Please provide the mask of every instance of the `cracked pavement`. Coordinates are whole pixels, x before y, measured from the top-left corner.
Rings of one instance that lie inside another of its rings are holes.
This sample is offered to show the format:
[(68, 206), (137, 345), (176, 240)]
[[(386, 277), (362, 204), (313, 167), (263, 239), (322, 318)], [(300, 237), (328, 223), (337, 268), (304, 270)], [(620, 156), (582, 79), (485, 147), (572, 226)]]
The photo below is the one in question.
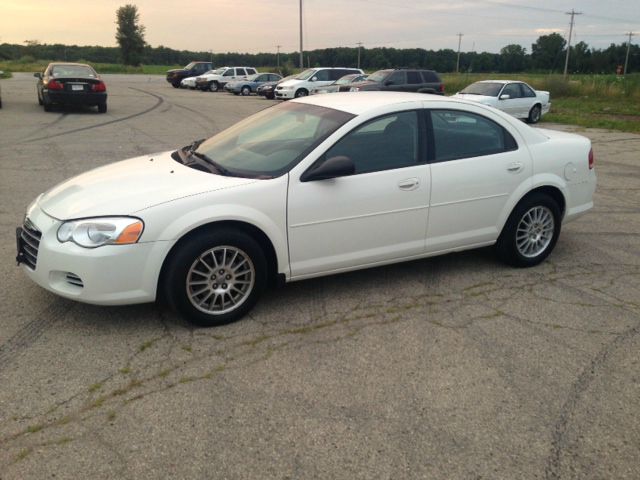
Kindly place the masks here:
[(592, 138), (598, 179), (594, 211), (564, 227), (553, 255), (534, 269), (512, 269), (497, 262), (489, 248), (296, 283), (268, 293), (245, 320), (213, 329), (195, 329), (171, 312), (155, 305), (106, 308), (73, 303), (38, 288), (15, 267), (14, 231), (31, 199), (61, 180), (94, 167), (136, 155), (165, 150), (213, 133), (273, 103), (264, 99), (172, 89), (161, 77), (108, 75), (109, 114), (70, 110), (47, 114), (36, 104), (35, 79), (24, 73), (2, 82), (4, 108), (0, 112), (1, 275), (4, 279), (0, 297), (0, 479), (55, 479), (264, 478), (633, 479), (640, 478), (640, 197), (640, 135), (554, 125)]

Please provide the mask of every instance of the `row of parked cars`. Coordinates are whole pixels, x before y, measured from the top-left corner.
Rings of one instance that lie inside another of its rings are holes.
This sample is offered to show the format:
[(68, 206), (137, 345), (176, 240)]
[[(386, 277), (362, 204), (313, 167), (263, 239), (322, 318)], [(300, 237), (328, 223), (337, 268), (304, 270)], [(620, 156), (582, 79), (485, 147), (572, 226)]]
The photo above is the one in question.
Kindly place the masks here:
[[(444, 83), (435, 71), (423, 69), (383, 69), (367, 75), (359, 68), (310, 68), (298, 74), (284, 78), (275, 73), (258, 73), (254, 67), (224, 67), (213, 70), (211, 62), (192, 62), (183, 69), (169, 70), (166, 78), (175, 88), (179, 87), (212, 91), (224, 90), (237, 95), (248, 95), (255, 93), (267, 98), (284, 100), (318, 94), (342, 92), (371, 91), (394, 91), (426, 93), (444, 95), (445, 91)], [(456, 97), (494, 107), (531, 123), (537, 123), (550, 107), (550, 94), (545, 91), (536, 91), (524, 82), (508, 80), (487, 80), (474, 83), (454, 95)]]

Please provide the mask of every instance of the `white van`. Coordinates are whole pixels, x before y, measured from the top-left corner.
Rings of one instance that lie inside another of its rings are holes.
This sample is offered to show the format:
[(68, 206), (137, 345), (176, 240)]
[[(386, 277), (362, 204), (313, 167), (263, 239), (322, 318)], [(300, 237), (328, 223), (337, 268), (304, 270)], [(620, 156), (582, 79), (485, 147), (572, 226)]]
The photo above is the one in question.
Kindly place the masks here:
[(304, 71), (292, 79), (281, 83), (276, 88), (275, 95), (277, 99), (289, 99), (307, 96), (312, 89), (327, 85), (344, 76), (350, 74), (361, 74), (365, 73), (361, 69), (353, 68), (312, 68)]

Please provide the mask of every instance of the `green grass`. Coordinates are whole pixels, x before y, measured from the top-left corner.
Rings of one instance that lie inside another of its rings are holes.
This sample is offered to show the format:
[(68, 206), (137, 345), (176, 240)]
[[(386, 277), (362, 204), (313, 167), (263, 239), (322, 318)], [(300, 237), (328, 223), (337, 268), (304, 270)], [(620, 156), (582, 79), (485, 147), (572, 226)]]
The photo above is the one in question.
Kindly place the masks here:
[[(182, 68), (182, 65), (143, 65), (136, 67), (119, 64), (96, 63), (94, 62), (81, 61), (78, 63), (86, 63), (92, 66), (100, 74), (109, 73), (164, 75), (167, 70), (175, 68)], [(4, 71), (9, 77), (11, 72), (42, 72), (50, 62), (46, 60), (31, 62), (9, 61), (0, 61), (0, 70)]]

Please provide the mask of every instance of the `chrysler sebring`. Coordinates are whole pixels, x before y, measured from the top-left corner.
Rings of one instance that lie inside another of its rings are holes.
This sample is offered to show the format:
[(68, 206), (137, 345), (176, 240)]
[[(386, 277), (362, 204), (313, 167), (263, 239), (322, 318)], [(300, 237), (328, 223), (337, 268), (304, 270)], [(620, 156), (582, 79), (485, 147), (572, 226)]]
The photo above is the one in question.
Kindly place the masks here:
[(35, 199), (28, 208), (23, 225), (17, 229), (17, 260), (28, 277), (48, 291), (83, 302), (105, 305), (129, 304), (164, 300), (192, 322), (206, 327), (234, 321), (250, 311), (269, 282), (287, 282), (491, 245), (506, 263), (519, 267), (533, 266), (544, 260), (554, 248), (563, 222), (572, 220), (590, 210), (596, 182), (590, 140), (577, 135), (533, 128), (498, 110), (464, 101), (412, 93), (367, 92), (308, 97), (270, 107), (211, 137), (172, 151), (138, 157), (98, 168), (61, 183)]

